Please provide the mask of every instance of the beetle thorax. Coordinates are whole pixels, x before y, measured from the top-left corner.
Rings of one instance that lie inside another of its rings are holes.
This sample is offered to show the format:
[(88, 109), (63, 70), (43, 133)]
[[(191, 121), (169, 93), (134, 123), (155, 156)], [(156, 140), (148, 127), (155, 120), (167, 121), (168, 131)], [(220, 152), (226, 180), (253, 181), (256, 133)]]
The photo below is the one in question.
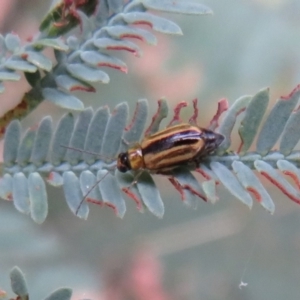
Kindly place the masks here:
[(136, 144), (136, 145), (128, 149), (128, 152), (127, 152), (130, 165), (132, 170), (136, 170), (140, 169), (145, 168), (143, 155), (142, 150), (139, 144)]

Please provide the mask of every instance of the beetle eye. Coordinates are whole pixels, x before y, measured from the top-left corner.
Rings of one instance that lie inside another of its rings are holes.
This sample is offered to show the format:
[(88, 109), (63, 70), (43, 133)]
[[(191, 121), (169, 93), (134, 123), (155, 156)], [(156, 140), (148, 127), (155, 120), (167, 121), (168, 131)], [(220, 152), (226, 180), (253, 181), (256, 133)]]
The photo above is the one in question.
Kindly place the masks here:
[(117, 167), (120, 172), (124, 173), (131, 169), (128, 157), (128, 154), (126, 153), (120, 153), (118, 157), (117, 163)]

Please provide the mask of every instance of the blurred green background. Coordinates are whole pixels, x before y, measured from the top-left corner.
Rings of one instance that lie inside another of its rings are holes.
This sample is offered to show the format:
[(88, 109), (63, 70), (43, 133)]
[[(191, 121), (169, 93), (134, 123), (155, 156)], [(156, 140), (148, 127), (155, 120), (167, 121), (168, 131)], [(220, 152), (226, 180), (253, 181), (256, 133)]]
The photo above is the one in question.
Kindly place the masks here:
[[(77, 219), (68, 209), (61, 189), (48, 188), (50, 210), (46, 222), (41, 225), (34, 224), (30, 218), (17, 212), (12, 204), (4, 201), (0, 201), (0, 287), (10, 293), (9, 270), (16, 264), (26, 273), (31, 299), (41, 299), (57, 287), (68, 286), (74, 289), (74, 299), (91, 298), (95, 300), (164, 300), (175, 299), (239, 300), (262, 299), (267, 300), (300, 299), (300, 207), (293, 203), (264, 180), (276, 205), (275, 215), (271, 216), (256, 203), (251, 211), (220, 186), (218, 193), (221, 200), (215, 204), (200, 202), (196, 211), (182, 205), (179, 195), (165, 178), (155, 176), (165, 205), (165, 217), (161, 220), (147, 212), (138, 213), (132, 200), (127, 200), (127, 212), (123, 220), (116, 218), (111, 209), (90, 205), (91, 211), (88, 221)], [(184, 37), (173, 37), (158, 35), (158, 47), (150, 47), (139, 43), (145, 53), (141, 59), (127, 55), (122, 57), (127, 63), (129, 70), (128, 76), (108, 69), (111, 80), (109, 85), (97, 85), (97, 94), (77, 93), (87, 106), (97, 107), (106, 104), (112, 109), (119, 102), (128, 101), (132, 111), (137, 100), (141, 98), (148, 98), (153, 113), (159, 97), (166, 96), (172, 108), (181, 100), (190, 101), (197, 97), (200, 103), (199, 125), (206, 126), (214, 113), (219, 99), (225, 97), (231, 102), (245, 94), (252, 94), (269, 85), (273, 102), (281, 95), (287, 95), (300, 81), (300, 0), (207, 0), (200, 2), (212, 7), (214, 16), (195, 17), (166, 14), (165, 16), (177, 22), (183, 29)], [(48, 1), (9, 1), (4, 11), (5, 0), (2, 9), (1, 33), (13, 31), (21, 34), (24, 39), (35, 33), (42, 16), (47, 12)], [(23, 122), (25, 128), (33, 125), (49, 113), (56, 121), (65, 111), (45, 102)], [(8, 86), (8, 91), (0, 100), (7, 103), (18, 100), (26, 88), (24, 82), (17, 91)], [(182, 115), (187, 120), (192, 110), (187, 107)], [(249, 284), (239, 290), (241, 281)]]

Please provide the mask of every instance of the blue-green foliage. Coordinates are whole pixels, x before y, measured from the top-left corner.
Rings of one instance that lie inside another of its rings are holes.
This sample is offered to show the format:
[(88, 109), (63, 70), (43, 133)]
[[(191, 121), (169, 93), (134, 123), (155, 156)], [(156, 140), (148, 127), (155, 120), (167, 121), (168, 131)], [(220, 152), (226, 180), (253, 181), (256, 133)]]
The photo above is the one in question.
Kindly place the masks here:
[[(20, 300), (28, 300), (29, 296), (26, 279), (23, 273), (18, 267), (15, 267), (10, 271), (11, 288), (14, 294), (16, 294)], [(45, 300), (70, 300), (72, 295), (72, 290), (68, 288), (59, 288), (46, 297)], [(3, 297), (4, 300), (7, 297)]]
[[(46, 26), (42, 32), (35, 36), (33, 40), (22, 46), (19, 37), (14, 34), (8, 34), (4, 37), (0, 35), (2, 50), (2, 59), (0, 65), (0, 81), (15, 81), (21, 78), (18, 71), (25, 72), (26, 78), (32, 86), (35, 93), (39, 95), (39, 101), (45, 99), (64, 108), (75, 110), (81, 110), (85, 107), (81, 100), (70, 93), (76, 90), (95, 91), (92, 83), (99, 82), (108, 83), (110, 79), (107, 73), (103, 71), (103, 67), (109, 67), (127, 73), (127, 67), (125, 63), (114, 55), (111, 50), (132, 52), (135, 56), (140, 56), (141, 52), (139, 48), (135, 43), (123, 39), (127, 37), (134, 37), (151, 45), (156, 45), (156, 37), (149, 31), (132, 25), (141, 23), (148, 24), (152, 30), (166, 34), (181, 35), (182, 31), (178, 25), (171, 21), (153, 14), (148, 9), (168, 12), (199, 15), (213, 13), (208, 7), (197, 3), (182, 2), (143, 0), (134, 0), (130, 1), (99, 1), (99, 7), (90, 19), (82, 11), (78, 11), (80, 17), (82, 30), (80, 37), (70, 36), (66, 37), (66, 43), (59, 37), (52, 37)], [(40, 51), (49, 47), (54, 49), (57, 63), (54, 67), (51, 60)], [(45, 76), (41, 76), (40, 70), (47, 72)], [(0, 86), (0, 92), (4, 90), (4, 86)]]
[[(47, 196), (43, 177), (50, 184), (57, 186), (63, 185), (66, 200), (72, 212), (82, 218), (87, 219), (89, 208), (85, 197), (93, 202), (98, 202), (113, 208), (118, 217), (123, 217), (126, 210), (125, 201), (121, 192), (125, 188), (130, 188), (131, 197), (135, 200), (139, 209), (144, 206), (151, 212), (159, 217), (163, 217), (164, 209), (162, 200), (151, 176), (146, 170), (138, 177), (136, 186), (132, 184), (136, 176), (130, 172), (124, 174), (116, 171), (116, 161), (118, 153), (127, 149), (130, 143), (137, 142), (141, 139), (146, 123), (148, 107), (146, 100), (139, 100), (132, 121), (128, 122), (128, 107), (126, 103), (120, 103), (111, 114), (107, 107), (101, 107), (94, 112), (90, 107), (82, 111), (76, 119), (69, 113), (63, 116), (53, 132), (51, 117), (45, 117), (35, 131), (29, 130), (20, 138), (21, 127), (18, 121), (11, 122), (6, 133), (4, 152), (5, 175), (0, 183), (0, 196), (8, 200), (13, 199), (16, 208), (23, 213), (29, 213), (36, 222), (43, 222), (47, 214)], [(236, 197), (248, 206), (252, 206), (252, 198), (249, 192), (253, 192), (264, 208), (273, 214), (275, 208), (272, 200), (253, 170), (257, 170), (268, 178), (296, 203), (300, 202), (300, 193), (276, 169), (293, 175), (293, 179), (300, 178), (300, 174), (296, 160), (299, 152), (293, 149), (296, 142), (290, 142), (290, 147), (285, 146), (286, 155), (273, 149), (278, 139), (284, 140), (286, 135), (299, 139), (298, 133), (290, 134), (290, 121), (297, 112), (292, 112), (299, 98), (300, 90), (296, 89), (289, 97), (279, 99), (258, 131), (264, 115), (269, 99), (269, 89), (263, 89), (253, 96), (241, 97), (231, 106), (221, 119), (220, 125), (216, 130), (224, 135), (225, 139), (215, 154), (206, 158), (199, 166), (205, 179), (202, 183), (198, 182), (187, 167), (174, 170), (172, 177), (176, 182), (184, 202), (190, 206), (195, 208), (199, 197), (214, 202), (217, 198), (216, 183), (220, 182)], [(161, 120), (167, 116), (168, 107), (165, 100), (161, 100), (157, 114), (147, 131), (152, 133), (158, 130)], [(238, 131), (242, 142), (239, 153), (230, 148), (232, 132), (239, 114), (243, 115)], [(259, 143), (250, 149), (257, 135)], [(277, 114), (278, 107), (288, 107)], [(269, 125), (274, 123), (274, 128), (282, 128), (276, 131)], [(255, 122), (255, 126), (250, 122)]]

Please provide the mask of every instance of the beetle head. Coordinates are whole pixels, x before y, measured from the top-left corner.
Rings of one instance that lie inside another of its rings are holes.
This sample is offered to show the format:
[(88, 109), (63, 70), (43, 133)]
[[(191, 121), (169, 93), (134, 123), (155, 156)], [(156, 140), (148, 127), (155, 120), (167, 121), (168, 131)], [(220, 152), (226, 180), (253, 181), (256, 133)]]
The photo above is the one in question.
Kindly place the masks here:
[(118, 155), (117, 164), (117, 168), (120, 172), (124, 173), (130, 170), (131, 170), (131, 168), (129, 160), (128, 153), (124, 152)]

